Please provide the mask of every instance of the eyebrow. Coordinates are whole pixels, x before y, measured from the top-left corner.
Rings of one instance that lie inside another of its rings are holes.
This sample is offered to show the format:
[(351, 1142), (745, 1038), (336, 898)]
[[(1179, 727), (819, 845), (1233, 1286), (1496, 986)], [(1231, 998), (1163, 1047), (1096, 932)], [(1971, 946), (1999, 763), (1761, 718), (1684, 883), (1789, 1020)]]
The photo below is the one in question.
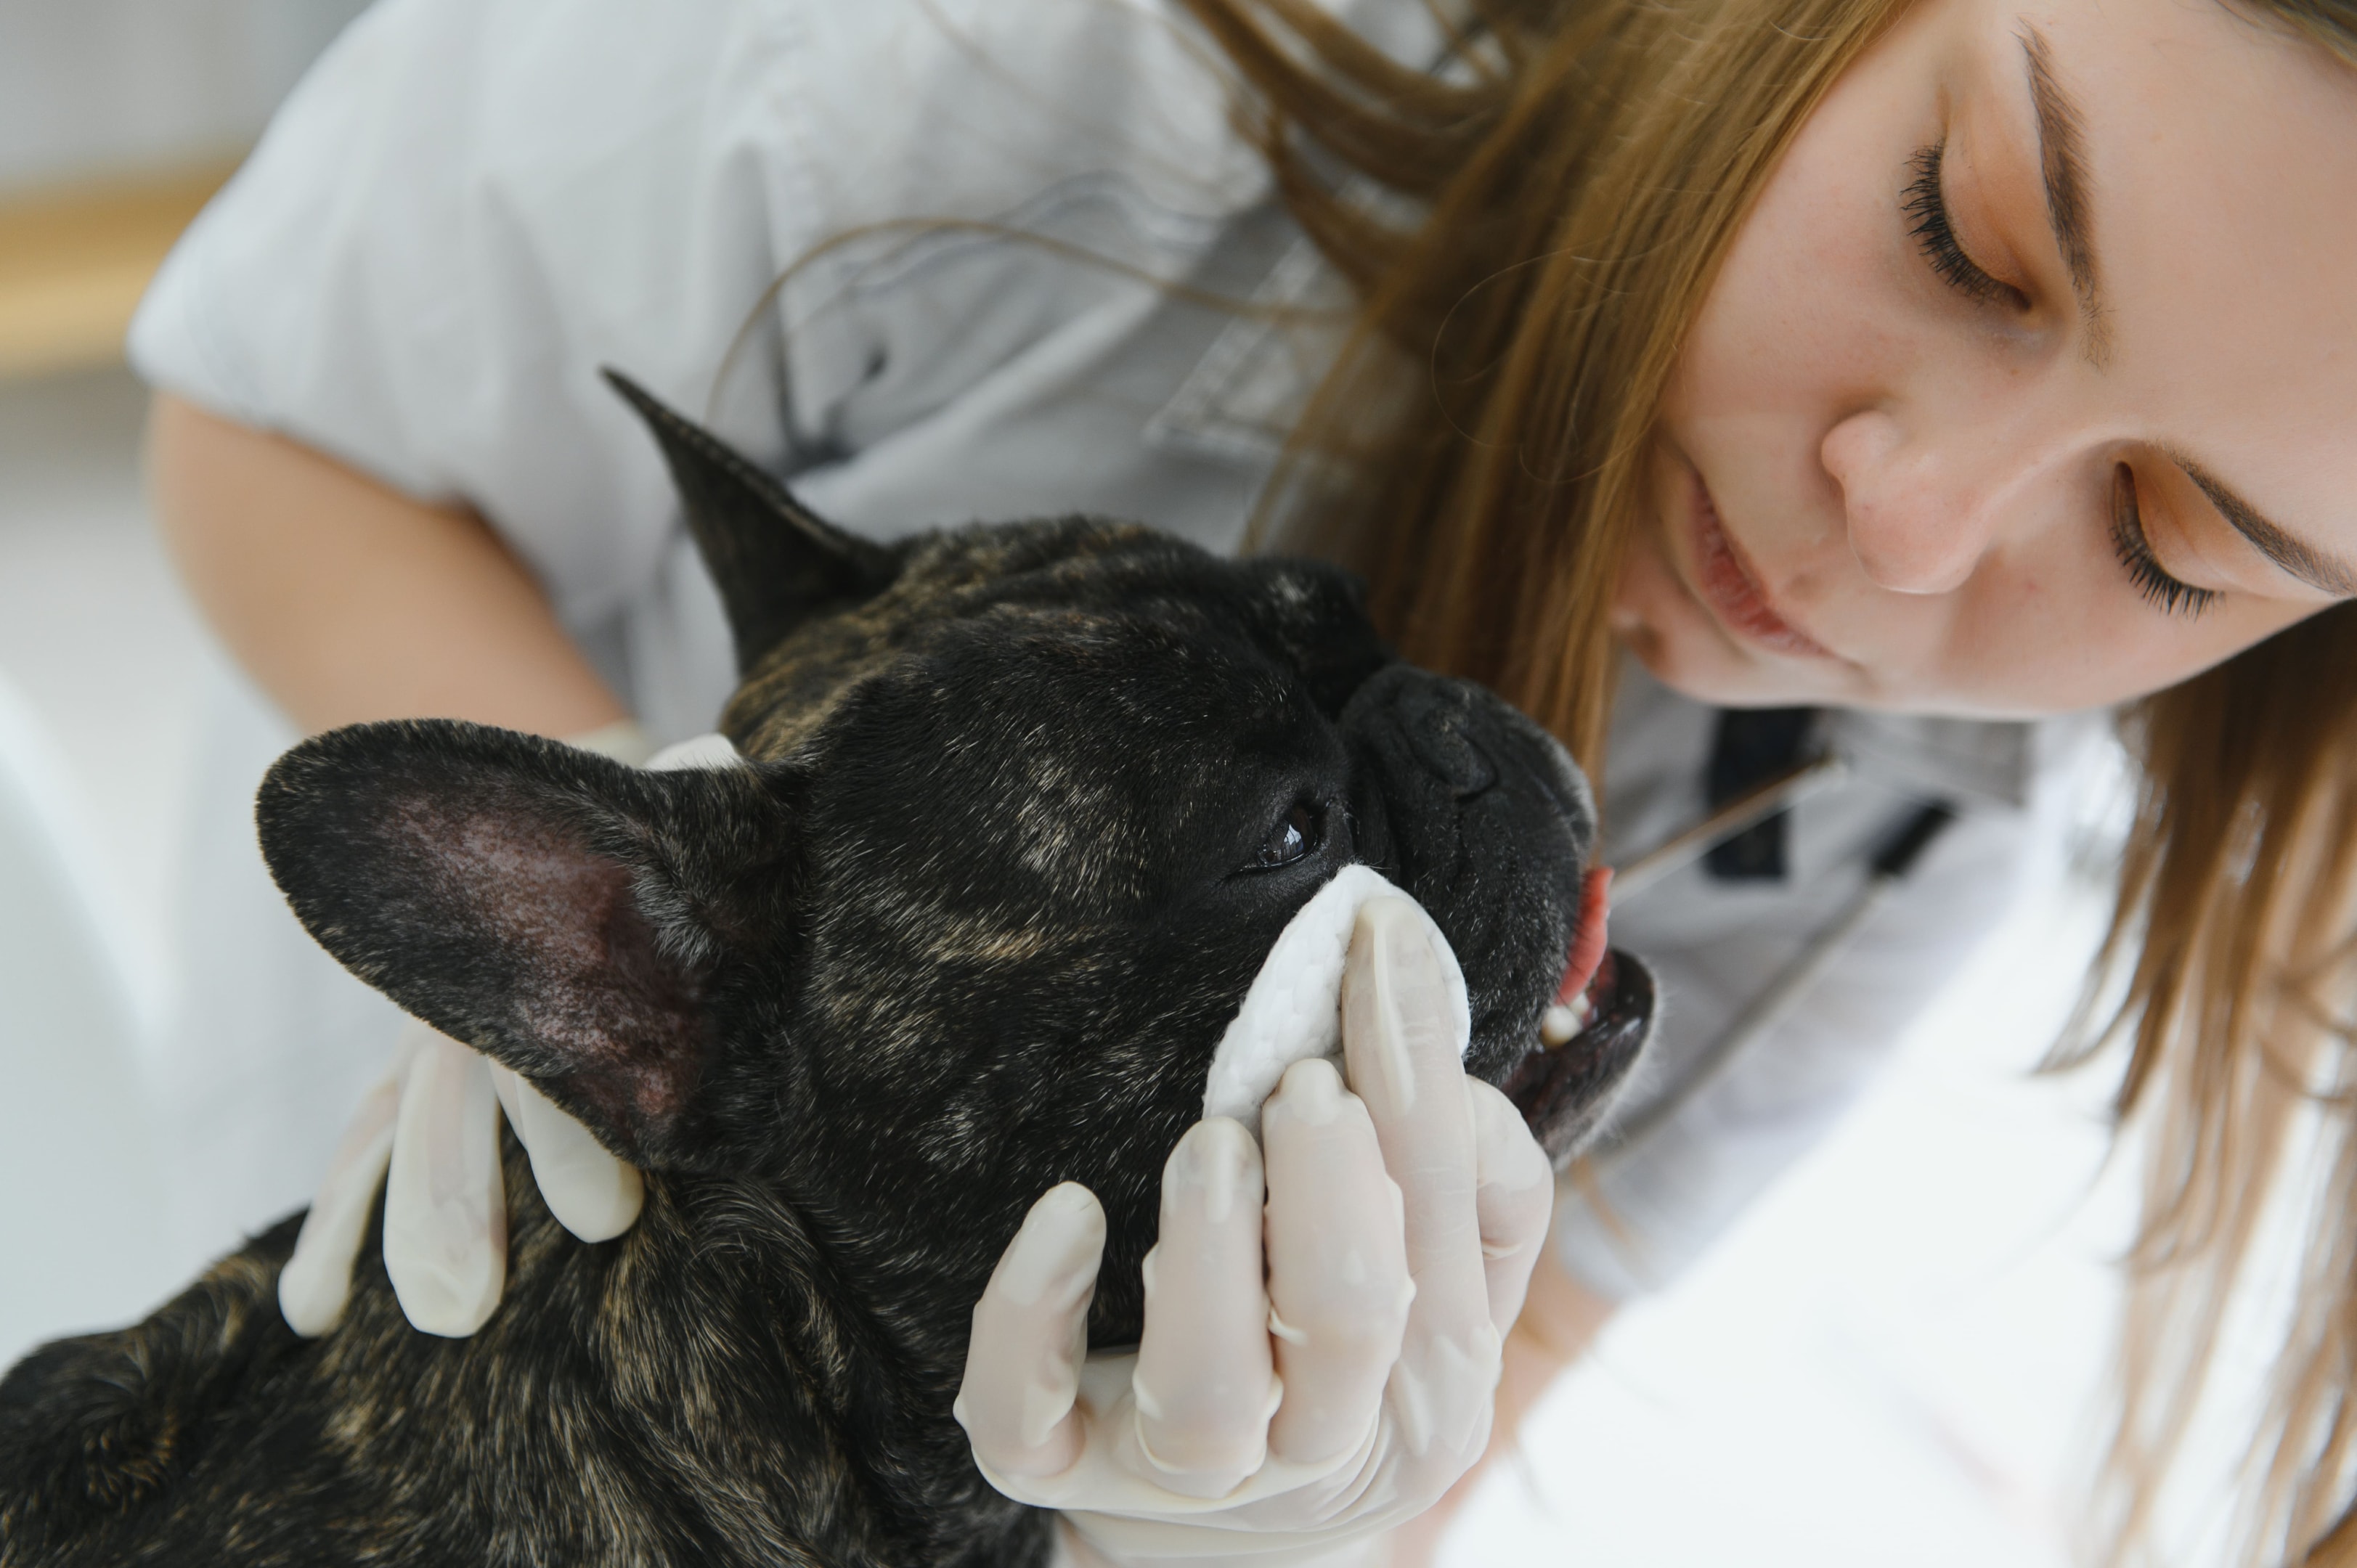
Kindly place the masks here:
[[(2083, 113), (2054, 74), (2050, 46), (2036, 27), (2024, 23), (2022, 36), (2028, 84), (2039, 129), (2040, 169), (2049, 223), (2072, 281), (2090, 360), (2100, 365), (2109, 357), (2109, 314), (2092, 238)], [(2179, 451), (2163, 448), (2234, 530), (2262, 554), (2298, 580), (2337, 596), (2357, 596), (2357, 570), (2312, 547), (2272, 521), (2199, 463)]]
[(2040, 169), (2049, 223), (2072, 284), (2089, 360), (2101, 365), (2109, 352), (2108, 306), (2103, 292), (2090, 221), (2083, 114), (2054, 74), (2048, 42), (2035, 27), (2025, 24), (2022, 35), (2029, 87), (2039, 131)]
[(2232, 526), (2263, 554), (2291, 575), (2324, 592), (2341, 596), (2357, 596), (2357, 571), (2333, 557), (2316, 550), (2266, 518), (2201, 465), (2179, 451), (2163, 448), (2165, 455), (2179, 466)]

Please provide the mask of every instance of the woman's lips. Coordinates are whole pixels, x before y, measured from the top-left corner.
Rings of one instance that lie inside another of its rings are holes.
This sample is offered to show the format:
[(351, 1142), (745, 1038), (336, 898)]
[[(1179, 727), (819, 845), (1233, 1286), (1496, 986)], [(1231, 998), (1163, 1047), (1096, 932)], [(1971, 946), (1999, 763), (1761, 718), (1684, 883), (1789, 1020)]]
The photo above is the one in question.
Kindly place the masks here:
[(1816, 659), (1834, 659), (1832, 652), (1788, 623), (1769, 606), (1758, 584), (1742, 561), (1724, 528), (1714, 503), (1699, 475), (1690, 471), (1694, 519), (1693, 540), (1698, 589), (1712, 611), (1729, 630), (1772, 651), (1790, 656)]

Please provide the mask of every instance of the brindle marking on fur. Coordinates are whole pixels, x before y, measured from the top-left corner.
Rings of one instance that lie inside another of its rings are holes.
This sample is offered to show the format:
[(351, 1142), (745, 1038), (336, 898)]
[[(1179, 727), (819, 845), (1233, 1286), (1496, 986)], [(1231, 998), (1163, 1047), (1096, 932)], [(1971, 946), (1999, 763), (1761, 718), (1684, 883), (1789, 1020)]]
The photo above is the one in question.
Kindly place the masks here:
[(724, 712), (720, 727), (748, 757), (772, 761), (791, 755), (800, 740), (823, 726), (837, 702), (901, 653), (905, 641), (918, 627), (967, 615), (996, 598), (993, 587), (1007, 575), (1045, 567), (1034, 604), (1056, 609), (1052, 595), (1103, 555), (1162, 537), (1136, 525), (1077, 517), (1028, 526), (1019, 541), (993, 529), (974, 526), (915, 541), (892, 585), (865, 603), (799, 626), (754, 662)]
[[(771, 562), (778, 583), (724, 582), (733, 624), (751, 669), (726, 717), (747, 767), (651, 775), (537, 739), (448, 723), (367, 725), (307, 741), (273, 768), (257, 809), (264, 849), (300, 918), (343, 963), (414, 1013), (520, 1071), (648, 1174), (645, 1213), (623, 1239), (587, 1247), (561, 1233), (510, 1144), (510, 1273), (501, 1308), (472, 1339), (441, 1340), (409, 1330), (390, 1291), (372, 1226), (343, 1326), (307, 1344), (284, 1327), (274, 1293), (295, 1229), (282, 1224), (137, 1327), (46, 1348), (0, 1381), (0, 1565), (441, 1563), (1018, 1565), (1043, 1559), (1044, 1522), (986, 1487), (950, 1413), (974, 1302), (1029, 1202), (1060, 1179), (1085, 1182), (1106, 1206), (1109, 1245), (1090, 1325), (1099, 1345), (1135, 1339), (1165, 1155), (1198, 1113), (1210, 1055), (1279, 929), (1344, 863), (1374, 863), (1427, 906), (1464, 961), (1476, 1024), (1469, 1066), (1497, 1081), (1525, 1050), (1569, 945), (1594, 814), (1559, 748), (1493, 697), (1394, 663), (1340, 573), (1302, 563), (1222, 561), (1144, 530), (1077, 519), (951, 531), (886, 551), (840, 539), (711, 441), (657, 413), (701, 543), (717, 564)], [(1282, 871), (1248, 871), (1271, 828), (1306, 802), (1326, 824), (1308, 855)]]
[[(856, 1293), (809, 1290), (834, 1274), (827, 1240), (736, 1178), (650, 1176), (645, 1214), (626, 1238), (593, 1248), (563, 1234), (540, 1202), (519, 1147), (505, 1150), (511, 1234), (510, 1297), (473, 1341), (420, 1336), (401, 1318), (377, 1257), (367, 1257), (347, 1322), (324, 1340), (298, 1340), (278, 1316), (274, 1276), (293, 1243), (293, 1220), (262, 1237), (141, 1326), (38, 1351), (0, 1383), (0, 1476), (8, 1477), (52, 1398), (85, 1399), (95, 1380), (121, 1395), (112, 1420), (95, 1431), (84, 1467), (36, 1494), (0, 1490), (0, 1565), (235, 1562), (254, 1568), (338, 1562), (417, 1565), (483, 1561), (565, 1564), (1017, 1563), (1039, 1562), (1038, 1520), (974, 1485), (945, 1494), (848, 1456), (852, 1442), (924, 1457), (938, 1435), (900, 1431), (896, 1401), (877, 1401), (878, 1379), (952, 1392), (963, 1345), (898, 1313), (862, 1311)], [(285, 1418), (236, 1446), (180, 1426), (190, 1378), (243, 1381)], [(125, 1457), (170, 1445), (144, 1486)]]

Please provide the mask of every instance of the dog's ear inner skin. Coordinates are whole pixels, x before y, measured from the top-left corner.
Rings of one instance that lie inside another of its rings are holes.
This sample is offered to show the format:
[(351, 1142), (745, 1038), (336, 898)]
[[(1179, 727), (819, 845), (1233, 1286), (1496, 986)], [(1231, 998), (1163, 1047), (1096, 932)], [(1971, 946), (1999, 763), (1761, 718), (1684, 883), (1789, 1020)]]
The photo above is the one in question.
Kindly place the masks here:
[(656, 438), (682, 499), (685, 521), (725, 604), (740, 672), (747, 672), (790, 631), (812, 616), (866, 599), (890, 584), (899, 566), (896, 553), (830, 525), (802, 506), (774, 477), (675, 413), (620, 372), (608, 370), (605, 378), (635, 408)]
[(1318, 562), (1224, 559), (1141, 526), (1078, 516), (942, 530), (881, 547), (828, 527), (753, 464), (618, 378), (661, 445), (730, 620), (744, 675), (720, 722), (746, 761), (716, 771), (646, 772), (526, 736), (442, 720), (364, 725), (305, 741), (272, 768), (256, 803), (263, 852), (298, 917), (330, 954), (412, 1013), (519, 1071), (648, 1176), (640, 1221), (613, 1241), (578, 1243), (549, 1215), (513, 1136), (503, 1139), (510, 1265), (502, 1305), (471, 1339), (414, 1333), (395, 1302), (372, 1223), (340, 1326), (301, 1341), (275, 1307), (296, 1219), (258, 1238), (143, 1324), (43, 1348), (0, 1380), (0, 1568), (547, 1563), (597, 1568), (1041, 1568), (1049, 1520), (988, 1487), (952, 1413), (975, 1300), (1029, 1204), (1060, 1180), (1082, 1182), (1103, 1202), (1108, 1237), (1088, 1328), (1100, 1348), (1135, 1341), (1165, 1157), (1200, 1112), (1212, 1053), (1282, 929), (1346, 865), (1370, 865), (1425, 905), (1463, 963), (1473, 1019), (1468, 1069), (1505, 1090), (1558, 1153), (1588, 1135), (1631, 1066), (1651, 1013), (1641, 964), (1606, 965), (1587, 990), (1602, 1019), (1556, 1052), (1539, 1047), (1539, 1016), (1567, 975), (1596, 822), (1592, 799), (1562, 747), (1494, 694), (1399, 662), (1368, 623), (1356, 581)]
[(733, 1013), (731, 977), (774, 953), (796, 878), (791, 768), (649, 773), (538, 738), (447, 720), (358, 725), (307, 743), (274, 766), (257, 798), (257, 823), (264, 858), (300, 920), (334, 957), (411, 1013), (523, 1074), (624, 1157), (648, 1168), (720, 1168), (737, 1153), (705, 1107), (730, 1072), (718, 1014)]

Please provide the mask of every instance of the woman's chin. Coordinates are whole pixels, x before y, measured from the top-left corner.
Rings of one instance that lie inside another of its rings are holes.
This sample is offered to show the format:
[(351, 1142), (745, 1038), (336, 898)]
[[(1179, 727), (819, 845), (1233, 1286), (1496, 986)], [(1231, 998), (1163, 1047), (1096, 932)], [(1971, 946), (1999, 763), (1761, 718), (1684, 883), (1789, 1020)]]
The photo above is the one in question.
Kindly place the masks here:
[(1824, 689), (1827, 682), (1803, 679), (1799, 672), (1782, 671), (1748, 658), (1722, 644), (1717, 648), (1694, 646), (1697, 640), (1644, 626), (1622, 633), (1622, 647), (1662, 683), (1696, 701), (1723, 708), (1838, 704), (1844, 694)]

